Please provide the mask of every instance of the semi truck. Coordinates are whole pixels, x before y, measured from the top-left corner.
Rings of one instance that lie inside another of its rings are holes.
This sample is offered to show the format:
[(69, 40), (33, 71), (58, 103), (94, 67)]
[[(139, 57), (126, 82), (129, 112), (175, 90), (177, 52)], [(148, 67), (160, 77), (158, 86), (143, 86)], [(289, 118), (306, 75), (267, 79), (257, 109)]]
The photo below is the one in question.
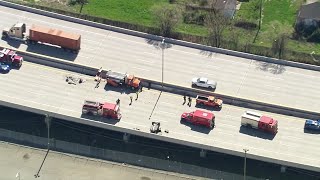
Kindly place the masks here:
[(196, 100), (196, 105), (203, 105), (208, 106), (217, 107), (221, 108), (223, 103), (223, 101), (222, 100), (217, 98), (213, 96), (205, 96), (197, 95)]
[(2, 38), (4, 39), (8, 38), (12, 39), (21, 40), (27, 43), (31, 43), (34, 44), (39, 42), (43, 43), (47, 43), (53, 45), (59, 46), (64, 49), (69, 50), (76, 53), (80, 50), (81, 38), (81, 36), (77, 34), (61, 31), (63, 30), (53, 29), (51, 28), (34, 25), (29, 29), (29, 33), (27, 36), (26, 31), (26, 24), (22, 23), (18, 23), (13, 25), (13, 26), (9, 28), (5, 28), (2, 32)]
[(262, 115), (258, 113), (250, 111), (246, 111), (241, 117), (241, 125), (247, 127), (248, 127), (256, 129), (270, 133), (275, 134), (278, 132), (278, 121), (270, 117)]
[(100, 116), (113, 119), (120, 120), (122, 116), (120, 112), (120, 108), (118, 104), (108, 103), (109, 102), (102, 103), (94, 101), (86, 100), (85, 99), (82, 109), (82, 114)]
[(107, 84), (109, 84), (113, 86), (118, 86), (125, 85), (133, 89), (138, 89), (140, 86), (140, 79), (134, 76), (135, 75), (130, 75), (126, 73), (121, 73), (110, 71), (112, 70), (106, 71), (100, 69), (97, 74), (96, 77), (97, 78), (105, 79), (107, 82)]
[(211, 129), (213, 129), (215, 125), (215, 116), (213, 113), (201, 110), (196, 110), (192, 112), (184, 112), (181, 116), (181, 122), (187, 122), (191, 123), (195, 125), (201, 125), (207, 127)]
[(9, 49), (5, 48), (0, 51), (0, 62), (6, 64), (10, 66), (13, 66), (17, 68), (21, 67), (23, 61), (23, 57), (18, 55), (17, 55), (16, 51)]

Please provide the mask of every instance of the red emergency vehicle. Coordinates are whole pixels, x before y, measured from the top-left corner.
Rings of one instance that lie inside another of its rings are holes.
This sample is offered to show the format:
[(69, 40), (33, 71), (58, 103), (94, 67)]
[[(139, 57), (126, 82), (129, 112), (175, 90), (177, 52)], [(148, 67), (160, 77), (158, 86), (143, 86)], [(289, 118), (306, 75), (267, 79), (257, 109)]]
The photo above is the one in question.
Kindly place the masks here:
[(195, 125), (202, 125), (212, 129), (215, 125), (215, 117), (213, 113), (201, 110), (196, 110), (192, 112), (186, 112), (181, 115), (181, 121), (184, 121), (189, 122)]
[(23, 57), (16, 54), (16, 51), (12, 51), (14, 50), (3, 48), (0, 52), (0, 62), (6, 63), (10, 65), (12, 65), (16, 67), (20, 67), (21, 66), (23, 61)]
[(278, 132), (278, 121), (270, 117), (262, 115), (258, 113), (250, 111), (247, 111), (242, 115), (241, 120), (241, 125), (244, 126), (249, 127), (260, 130), (270, 133), (275, 134)]
[(87, 114), (98, 115), (104, 117), (120, 120), (122, 116), (120, 112), (120, 108), (119, 105), (111, 103), (106, 103), (108, 102), (102, 103), (94, 101), (88, 101), (86, 100), (83, 105), (82, 112), (83, 114)]

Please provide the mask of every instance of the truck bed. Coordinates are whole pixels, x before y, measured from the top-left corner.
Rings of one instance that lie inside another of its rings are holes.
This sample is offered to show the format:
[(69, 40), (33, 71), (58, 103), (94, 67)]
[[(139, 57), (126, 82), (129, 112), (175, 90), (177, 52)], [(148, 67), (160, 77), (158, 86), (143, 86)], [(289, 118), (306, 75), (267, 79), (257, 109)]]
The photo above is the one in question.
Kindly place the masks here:
[(203, 100), (208, 101), (208, 97), (204, 96), (200, 96), (198, 95), (196, 99), (199, 100)]

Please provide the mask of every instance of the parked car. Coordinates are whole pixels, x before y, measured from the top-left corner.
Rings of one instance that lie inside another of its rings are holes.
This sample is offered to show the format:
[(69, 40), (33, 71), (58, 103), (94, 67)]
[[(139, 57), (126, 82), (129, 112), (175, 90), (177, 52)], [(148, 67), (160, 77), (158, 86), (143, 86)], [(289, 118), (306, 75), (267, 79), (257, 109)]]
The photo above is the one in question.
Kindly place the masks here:
[(201, 77), (199, 78), (193, 78), (192, 81), (192, 86), (198, 87), (202, 87), (212, 89), (216, 89), (217, 83), (217, 82), (210, 80), (206, 79), (208, 78)]
[(0, 63), (0, 71), (4, 73), (8, 73), (11, 69), (10, 66), (4, 63)]

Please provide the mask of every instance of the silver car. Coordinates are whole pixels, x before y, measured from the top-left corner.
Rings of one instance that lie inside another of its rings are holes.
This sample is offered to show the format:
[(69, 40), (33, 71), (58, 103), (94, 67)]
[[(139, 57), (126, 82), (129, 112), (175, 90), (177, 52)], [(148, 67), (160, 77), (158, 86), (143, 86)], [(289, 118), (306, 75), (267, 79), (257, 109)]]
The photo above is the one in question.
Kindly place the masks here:
[(201, 87), (212, 89), (216, 89), (217, 83), (217, 82), (210, 80), (206, 79), (208, 78), (201, 77), (199, 78), (193, 78), (192, 81), (192, 86)]

